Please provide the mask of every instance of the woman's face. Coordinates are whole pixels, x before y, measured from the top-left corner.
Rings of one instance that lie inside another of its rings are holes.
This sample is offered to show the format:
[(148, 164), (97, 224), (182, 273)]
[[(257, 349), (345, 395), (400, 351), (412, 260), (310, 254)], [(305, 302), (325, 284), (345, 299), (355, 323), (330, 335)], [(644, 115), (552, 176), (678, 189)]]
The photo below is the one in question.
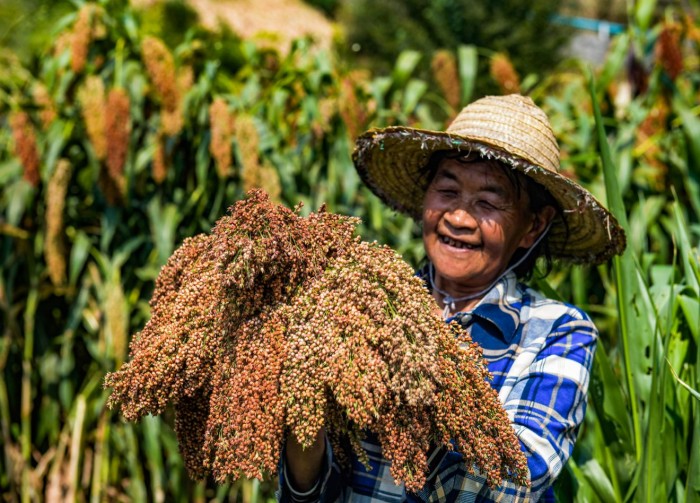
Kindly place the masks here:
[(515, 251), (520, 247), (530, 247), (543, 229), (529, 209), (529, 199), (525, 191), (519, 192), (503, 171), (491, 163), (480, 161), (465, 163), (455, 159), (444, 159), (440, 163), (436, 173), (426, 192), (423, 207), (423, 239), (426, 252), (435, 269), (435, 284), (455, 297), (468, 295), (488, 287), (507, 267)]

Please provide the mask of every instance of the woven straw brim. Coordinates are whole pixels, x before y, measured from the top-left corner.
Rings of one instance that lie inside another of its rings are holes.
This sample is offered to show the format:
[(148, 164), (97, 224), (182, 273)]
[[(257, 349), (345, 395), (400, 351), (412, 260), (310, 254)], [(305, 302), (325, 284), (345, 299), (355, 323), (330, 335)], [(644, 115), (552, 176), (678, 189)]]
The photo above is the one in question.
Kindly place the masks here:
[[(559, 203), (563, 211), (564, 219), (556, 218), (549, 232), (549, 245), (554, 257), (576, 263), (599, 264), (625, 249), (625, 234), (615, 218), (585, 189), (573, 181), (557, 173), (558, 153), (546, 145), (533, 145), (533, 148), (542, 149), (541, 164), (552, 163), (548, 166), (536, 165), (524, 159), (533, 157), (529, 152), (507, 152), (502, 145), (494, 145), (490, 142), (467, 137), (468, 130), (462, 127), (459, 135), (448, 132), (423, 130), (404, 127), (390, 127), (384, 129), (368, 131), (358, 138), (353, 156), (358, 173), (365, 184), (390, 207), (420, 220), (422, 215), (422, 204), (428, 183), (426, 165), (433, 152), (444, 150), (471, 152), (479, 152), (485, 159), (496, 159), (527, 175), (545, 187)], [(454, 122), (450, 130), (460, 129)]]

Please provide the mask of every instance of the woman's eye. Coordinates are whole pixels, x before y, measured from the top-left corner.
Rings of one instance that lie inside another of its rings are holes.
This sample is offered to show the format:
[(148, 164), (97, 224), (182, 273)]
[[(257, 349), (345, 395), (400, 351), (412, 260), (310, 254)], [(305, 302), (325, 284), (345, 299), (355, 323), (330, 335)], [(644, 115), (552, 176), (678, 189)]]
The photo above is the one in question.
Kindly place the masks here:
[(488, 209), (497, 209), (498, 207), (496, 204), (490, 201), (486, 200), (479, 200), (478, 203), (481, 206)]

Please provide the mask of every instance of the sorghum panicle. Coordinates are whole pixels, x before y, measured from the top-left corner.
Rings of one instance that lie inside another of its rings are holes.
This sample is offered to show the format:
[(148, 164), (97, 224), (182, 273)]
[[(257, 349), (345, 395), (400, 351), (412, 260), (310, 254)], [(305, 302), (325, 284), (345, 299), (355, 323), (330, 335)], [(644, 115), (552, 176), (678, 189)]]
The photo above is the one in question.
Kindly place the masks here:
[(234, 124), (234, 117), (228, 108), (226, 101), (222, 97), (217, 97), (212, 102), (209, 108), (209, 117), (211, 136), (209, 150), (215, 162), (215, 166), (219, 177), (223, 179), (229, 176), (232, 160), (232, 153), (231, 148), (233, 136)]
[(125, 190), (124, 169), (128, 153), (130, 129), (130, 98), (123, 88), (112, 88), (107, 95), (106, 104), (105, 127), (107, 153), (106, 154), (106, 162), (109, 176), (115, 183), (123, 195)]
[(394, 477), (415, 492), (425, 483), (429, 447), (455, 441), (468, 466), (476, 466), (493, 486), (505, 477), (523, 482), (527, 469), (514, 432), (494, 390), (487, 384), (488, 374), (477, 346), (458, 327), (445, 324), (435, 311), (433, 298), (396, 251), (352, 236), (358, 220), (328, 213), (323, 209), (302, 219), (297, 212), (273, 204), (263, 191), (255, 190), (231, 208), (230, 214), (220, 219), (210, 234), (187, 239), (160, 272), (151, 302), (152, 318), (131, 344), (131, 361), (107, 376), (106, 385), (113, 388), (109, 406), (119, 405), (126, 419), (161, 413), (169, 402), (176, 405), (176, 429), (186, 466), (195, 477), (211, 474), (219, 483), (239, 476), (260, 477), (276, 471), (285, 434), (293, 434), (304, 446), (312, 444), (320, 428), (325, 427), (340, 462), (347, 464), (353, 451), (365, 464), (368, 457), (361, 444), (367, 430), (377, 435)]
[(86, 77), (84, 84), (78, 91), (78, 97), (81, 107), (82, 115), (86, 128), (87, 134), (96, 156), (100, 160), (104, 160), (107, 152), (106, 121), (106, 103), (104, 83), (101, 77), (93, 75)]
[(490, 67), (490, 73), (492, 77), (499, 86), (503, 94), (518, 93), (520, 92), (520, 78), (512, 63), (506, 54), (498, 53), (492, 57)]
[(259, 156), (259, 134), (253, 116), (242, 114), (237, 116), (233, 133), (237, 145), (241, 163), (240, 170), (240, 174), (243, 184), (243, 188), (247, 191), (260, 186), (260, 168), (261, 168)]
[(683, 70), (683, 55), (681, 49), (680, 36), (681, 28), (679, 24), (674, 22), (668, 22), (664, 24), (655, 47), (655, 54), (657, 63), (663, 67), (670, 79), (675, 81), (678, 76)]
[(164, 43), (158, 38), (151, 36), (145, 36), (142, 42), (142, 57), (148, 74), (154, 86), (155, 91), (161, 102), (162, 108), (160, 112), (161, 128), (165, 134), (172, 136), (180, 132), (184, 123), (181, 107), (181, 99), (182, 93), (179, 86), (187, 83), (187, 75), (182, 79), (178, 79), (178, 74), (176, 70), (174, 57)]
[(456, 59), (450, 50), (440, 50), (435, 52), (431, 62), (431, 67), (434, 78), (442, 92), (447, 102), (453, 109), (458, 109), (460, 102), (460, 83), (457, 66)]
[(88, 52), (92, 37), (92, 30), (91, 26), (93, 11), (91, 4), (86, 4), (79, 10), (77, 18), (72, 30), (70, 42), (71, 52), (71, 69), (76, 73), (80, 73), (84, 68), (87, 62)]
[(28, 114), (23, 111), (17, 111), (10, 115), (9, 122), (14, 142), (14, 153), (21, 161), (23, 168), (23, 178), (36, 188), (40, 184), (40, 160), (35, 131), (34, 127)]
[(169, 163), (163, 136), (159, 134), (156, 138), (156, 147), (152, 163), (152, 176), (155, 182), (159, 185), (163, 183), (167, 177)]
[(46, 130), (56, 118), (58, 114), (57, 113), (56, 107), (48, 90), (44, 84), (37, 82), (34, 86), (32, 92), (34, 101), (38, 106), (40, 110), (39, 115), (43, 129)]
[(66, 159), (60, 159), (57, 163), (54, 171), (47, 185), (46, 196), (46, 207), (45, 218), (46, 232), (44, 250), (44, 254), (50, 279), (54, 286), (60, 286), (66, 283), (66, 245), (64, 235), (64, 210), (68, 186), (70, 182), (72, 169), (70, 162)]
[(154, 88), (161, 100), (164, 108), (168, 110), (174, 110), (178, 107), (179, 97), (174, 58), (163, 42), (158, 38), (151, 36), (145, 36), (142, 42), (142, 52), (143, 60), (150, 78), (154, 85)]
[(346, 125), (350, 139), (354, 140), (359, 134), (364, 127), (366, 120), (366, 112), (362, 107), (357, 95), (355, 80), (351, 76), (347, 76), (341, 79), (339, 97), (339, 113)]

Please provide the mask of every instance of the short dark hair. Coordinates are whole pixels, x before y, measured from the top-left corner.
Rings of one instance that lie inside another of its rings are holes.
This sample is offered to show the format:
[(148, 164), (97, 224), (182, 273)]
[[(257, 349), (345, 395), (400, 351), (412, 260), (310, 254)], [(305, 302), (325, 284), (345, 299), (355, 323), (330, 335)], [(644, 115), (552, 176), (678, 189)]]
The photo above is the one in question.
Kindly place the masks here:
[[(476, 152), (468, 152), (452, 150), (441, 150), (433, 153), (426, 164), (424, 180), (424, 190), (429, 186), (436, 174), (441, 162), (446, 159), (457, 159), (464, 163), (479, 162), (486, 162), (502, 170), (515, 189), (519, 197), (523, 190), (528, 196), (529, 202), (529, 209), (534, 215), (538, 215), (545, 207), (550, 206), (554, 208), (556, 213), (553, 220), (560, 219), (564, 223), (567, 236), (568, 231), (561, 207), (557, 201), (546, 188), (527, 175), (498, 160), (485, 158)], [(514, 270), (516, 277), (526, 279), (531, 278), (538, 260), (541, 256), (545, 265), (540, 271), (541, 277), (545, 277), (551, 272), (553, 264), (553, 256), (548, 234), (532, 248), (528, 255)], [(528, 250), (517, 250), (511, 259), (511, 263), (517, 262)]]

